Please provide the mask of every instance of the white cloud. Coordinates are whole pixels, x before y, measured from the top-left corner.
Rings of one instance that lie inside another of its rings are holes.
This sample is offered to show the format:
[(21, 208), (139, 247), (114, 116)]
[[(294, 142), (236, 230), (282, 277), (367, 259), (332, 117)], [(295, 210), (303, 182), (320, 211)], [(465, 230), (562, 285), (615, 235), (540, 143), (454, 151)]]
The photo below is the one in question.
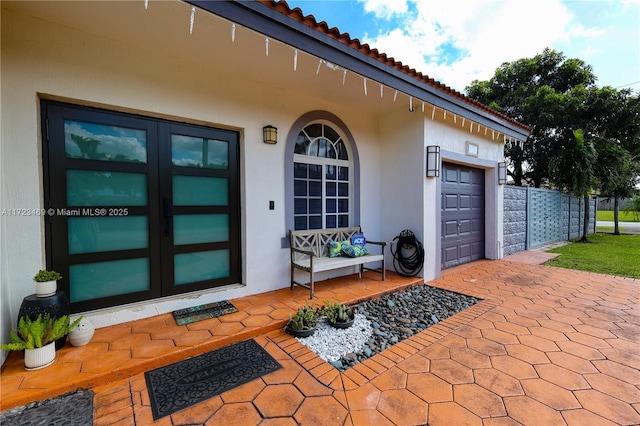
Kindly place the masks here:
[[(572, 25), (573, 16), (564, 4), (559, 0), (518, 1), (500, 0), (409, 0), (416, 7), (401, 14), (396, 13), (400, 27), (389, 32), (365, 37), (366, 42), (402, 62), (460, 91), (474, 79), (488, 79), (492, 77), (496, 68), (503, 63), (538, 54), (558, 41), (579, 35), (583, 37), (598, 35), (598, 30)], [(372, 8), (381, 2), (369, 0), (366, 4)]]
[(363, 3), (365, 12), (374, 14), (376, 18), (389, 20), (395, 15), (400, 15), (408, 11), (407, 0), (357, 0), (362, 3)]

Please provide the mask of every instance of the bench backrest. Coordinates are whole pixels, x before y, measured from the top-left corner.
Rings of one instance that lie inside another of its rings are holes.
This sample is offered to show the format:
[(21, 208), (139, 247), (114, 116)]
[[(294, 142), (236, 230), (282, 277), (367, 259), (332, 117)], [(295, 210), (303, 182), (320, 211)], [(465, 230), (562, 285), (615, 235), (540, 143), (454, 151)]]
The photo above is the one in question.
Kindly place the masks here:
[[(361, 232), (361, 227), (346, 227), (340, 228), (310, 230), (290, 231), (290, 241), (291, 247), (301, 249), (313, 251), (315, 256), (322, 257), (328, 257), (328, 252), (327, 243), (329, 240), (340, 241), (350, 240), (354, 234)], [(301, 259), (304, 255), (298, 254)]]

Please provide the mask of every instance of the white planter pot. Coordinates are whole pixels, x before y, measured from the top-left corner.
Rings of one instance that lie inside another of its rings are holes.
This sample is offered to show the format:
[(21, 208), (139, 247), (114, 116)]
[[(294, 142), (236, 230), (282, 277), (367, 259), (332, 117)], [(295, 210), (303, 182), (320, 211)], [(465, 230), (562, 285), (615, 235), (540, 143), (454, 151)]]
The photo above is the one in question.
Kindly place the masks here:
[(52, 342), (42, 347), (33, 349), (26, 349), (24, 356), (25, 370), (35, 370), (40, 369), (46, 367), (50, 365), (54, 362), (56, 353), (55, 348), (55, 342)]
[(51, 281), (43, 282), (36, 282), (36, 297), (46, 297), (51, 296), (55, 294), (57, 290), (57, 283), (56, 279)]
[(70, 331), (69, 336), (69, 340), (72, 346), (76, 347), (85, 345), (90, 342), (94, 334), (95, 329), (92, 323), (87, 319), (83, 318), (80, 322), (74, 329)]

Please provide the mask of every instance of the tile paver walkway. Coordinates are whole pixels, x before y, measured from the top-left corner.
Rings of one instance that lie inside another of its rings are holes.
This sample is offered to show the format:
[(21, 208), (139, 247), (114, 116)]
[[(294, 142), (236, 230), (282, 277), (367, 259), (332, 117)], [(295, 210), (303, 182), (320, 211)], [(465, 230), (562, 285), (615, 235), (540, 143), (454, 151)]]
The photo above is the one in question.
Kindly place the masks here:
[[(185, 425), (190, 424), (277, 425), (446, 425), (457, 424), (494, 425), (625, 425), (640, 424), (640, 281), (518, 262), (513, 257), (498, 261), (481, 261), (446, 270), (441, 278), (427, 284), (480, 297), (485, 300), (342, 373), (327, 364), (281, 329), (283, 315), (304, 302), (304, 295), (287, 290), (237, 300), (240, 311), (234, 318), (214, 319), (179, 328), (165, 316), (101, 330), (89, 346), (59, 352), (57, 364), (41, 371), (55, 372), (56, 379), (19, 373), (12, 358), (2, 370), (2, 406), (30, 395), (28, 388), (51, 387), (64, 376), (96, 391), (94, 425)], [(283, 365), (283, 369), (153, 423), (143, 370), (244, 338), (254, 338)], [(319, 284), (319, 288), (330, 288), (337, 300), (354, 301), (350, 286), (368, 286), (382, 292), (379, 280), (347, 278)], [(119, 373), (102, 378), (82, 379), (88, 371), (104, 371), (116, 367)], [(391, 273), (390, 288), (409, 284)], [(174, 346), (156, 344), (150, 349), (144, 348), (150, 341), (172, 341)], [(256, 326), (252, 316), (267, 316)], [(274, 309), (268, 313), (260, 308), (267, 305)], [(105, 354), (104, 345), (115, 348)], [(326, 300), (321, 292), (318, 301)], [(132, 336), (139, 333), (149, 337)]]

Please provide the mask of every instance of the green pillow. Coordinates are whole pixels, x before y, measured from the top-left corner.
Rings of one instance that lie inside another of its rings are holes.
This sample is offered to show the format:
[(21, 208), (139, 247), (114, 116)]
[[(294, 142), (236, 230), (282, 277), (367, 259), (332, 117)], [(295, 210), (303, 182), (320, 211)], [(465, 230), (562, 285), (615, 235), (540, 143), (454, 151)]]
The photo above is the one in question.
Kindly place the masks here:
[(342, 243), (331, 240), (327, 241), (327, 245), (329, 252), (329, 257), (331, 258), (338, 257), (342, 256)]
[(369, 251), (364, 247), (359, 246), (355, 245), (346, 244), (342, 244), (342, 253), (347, 256), (350, 257), (358, 257), (363, 256), (369, 254)]

